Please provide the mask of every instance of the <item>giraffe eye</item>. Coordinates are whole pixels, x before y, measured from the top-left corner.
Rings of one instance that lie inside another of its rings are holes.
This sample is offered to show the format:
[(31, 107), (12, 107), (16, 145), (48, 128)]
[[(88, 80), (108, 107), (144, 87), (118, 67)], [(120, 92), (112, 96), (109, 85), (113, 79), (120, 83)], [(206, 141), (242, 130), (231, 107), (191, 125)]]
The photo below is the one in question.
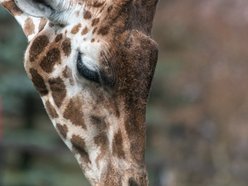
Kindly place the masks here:
[(83, 55), (84, 54), (79, 53), (77, 59), (77, 70), (80, 75), (84, 78), (90, 81), (93, 81), (97, 83), (100, 83), (100, 76), (98, 70), (97, 71), (96, 67), (92, 66), (92, 59)]

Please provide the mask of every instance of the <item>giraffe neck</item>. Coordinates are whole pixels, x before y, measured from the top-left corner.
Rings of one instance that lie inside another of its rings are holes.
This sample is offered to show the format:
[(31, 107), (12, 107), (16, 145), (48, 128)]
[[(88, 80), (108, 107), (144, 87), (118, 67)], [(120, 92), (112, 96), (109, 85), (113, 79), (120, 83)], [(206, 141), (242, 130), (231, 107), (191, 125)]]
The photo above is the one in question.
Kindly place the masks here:
[(133, 164), (125, 162), (114, 162), (116, 161), (110, 159), (108, 163), (107, 164), (105, 172), (103, 170), (102, 175), (103, 175), (99, 180), (95, 181), (90, 180), (92, 185), (99, 186), (147, 186), (148, 184), (147, 174), (146, 170), (144, 166), (137, 166)]
[[(137, 112), (136, 117), (131, 119), (127, 116), (123, 114), (120, 114), (118, 122), (113, 114), (108, 114), (108, 117), (104, 118), (97, 116), (92, 116), (88, 117), (92, 120), (88, 123), (84, 123), (84, 127), (78, 126), (74, 124), (61, 125), (60, 121), (65, 121), (62, 117), (68, 118), (72, 121), (76, 120), (77, 115), (72, 114), (78, 111), (74, 110), (71, 114), (69, 110), (64, 112), (64, 116), (58, 116), (61, 114), (56, 114), (56, 108), (51, 106), (46, 97), (43, 97), (43, 101), (56, 129), (69, 148), (73, 153), (85, 175), (93, 186), (126, 186), (132, 185), (147, 186), (147, 176), (144, 158), (144, 149), (145, 129), (142, 124), (144, 123), (144, 116), (142, 112)], [(90, 109), (82, 106), (76, 106), (77, 102), (79, 102), (80, 98), (76, 98), (67, 108), (73, 108), (75, 107), (82, 112), (87, 113), (84, 109)], [(105, 108), (98, 105), (97, 113), (101, 114), (103, 109)], [(91, 102), (98, 101), (87, 97)], [(135, 130), (139, 130), (139, 134), (136, 133)]]
[[(104, 154), (101, 160), (101, 155), (107, 149), (104, 149), (96, 159), (96, 160), (89, 165), (91, 167), (90, 169), (84, 168), (85, 174), (89, 179), (92, 183), (90, 184), (94, 185), (105, 186), (109, 185), (114, 186), (126, 186), (133, 185), (129, 183), (131, 183), (142, 186), (147, 186), (147, 174), (145, 164), (144, 162), (138, 162), (130, 155), (130, 151), (125, 148), (121, 149), (122, 143), (128, 143), (128, 141), (121, 141), (124, 140), (120, 137), (114, 137), (113, 146), (112, 152), (110, 150)], [(99, 164), (104, 166), (98, 167), (93, 165)], [(100, 176), (95, 180), (91, 180), (96, 176)], [(103, 145), (102, 148), (106, 148)]]

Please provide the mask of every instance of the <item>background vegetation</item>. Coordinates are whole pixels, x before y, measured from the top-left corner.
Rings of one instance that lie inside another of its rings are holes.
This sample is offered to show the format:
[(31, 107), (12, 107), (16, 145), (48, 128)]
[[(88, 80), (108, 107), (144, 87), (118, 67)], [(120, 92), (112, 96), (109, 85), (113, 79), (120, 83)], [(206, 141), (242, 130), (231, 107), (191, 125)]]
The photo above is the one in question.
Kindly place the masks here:
[[(242, 0), (160, 0), (154, 26), (154, 37), (160, 46), (160, 54), (149, 102), (147, 117), (147, 161), (151, 186), (248, 186), (248, 76), (248, 53), (247, 49), (248, 39), (248, 0)], [(0, 124), (0, 185), (5, 186), (76, 186), (87, 185), (76, 162), (59, 138), (45, 113), (38, 95), (34, 90), (24, 71), (22, 61), (24, 51), (27, 44), (21, 30), (10, 15), (1, 9), (0, 14), (0, 94), (3, 111), (3, 125)]]

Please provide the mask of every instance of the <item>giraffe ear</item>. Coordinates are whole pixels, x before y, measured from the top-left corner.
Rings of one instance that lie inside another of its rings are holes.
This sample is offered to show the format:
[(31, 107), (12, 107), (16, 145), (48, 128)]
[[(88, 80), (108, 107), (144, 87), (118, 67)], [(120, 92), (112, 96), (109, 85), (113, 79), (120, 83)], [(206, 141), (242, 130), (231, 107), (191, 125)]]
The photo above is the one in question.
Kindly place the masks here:
[(50, 20), (54, 20), (53, 19), (57, 13), (62, 11), (64, 7), (64, 1), (66, 0), (14, 0), (17, 6), (25, 13), (31, 16), (36, 17), (42, 18), (46, 18)]

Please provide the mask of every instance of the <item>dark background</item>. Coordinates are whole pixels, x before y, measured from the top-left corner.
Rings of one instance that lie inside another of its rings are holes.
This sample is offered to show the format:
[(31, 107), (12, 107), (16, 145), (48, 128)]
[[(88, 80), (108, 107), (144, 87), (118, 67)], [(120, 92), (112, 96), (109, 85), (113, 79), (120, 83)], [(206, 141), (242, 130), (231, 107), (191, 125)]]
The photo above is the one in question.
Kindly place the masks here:
[[(248, 186), (248, 180), (248, 46), (248, 0), (160, 0), (155, 18), (153, 35), (160, 47), (159, 59), (149, 101), (147, 116), (147, 147), (146, 156), (151, 186)], [(72, 155), (59, 138), (49, 120), (42, 105), (39, 97), (25, 73), (22, 62), (24, 51), (27, 44), (21, 30), (11, 16), (1, 8), (0, 13), (0, 93), (2, 113), (0, 128), (0, 186), (77, 186), (88, 185), (83, 177), (80, 169)]]

